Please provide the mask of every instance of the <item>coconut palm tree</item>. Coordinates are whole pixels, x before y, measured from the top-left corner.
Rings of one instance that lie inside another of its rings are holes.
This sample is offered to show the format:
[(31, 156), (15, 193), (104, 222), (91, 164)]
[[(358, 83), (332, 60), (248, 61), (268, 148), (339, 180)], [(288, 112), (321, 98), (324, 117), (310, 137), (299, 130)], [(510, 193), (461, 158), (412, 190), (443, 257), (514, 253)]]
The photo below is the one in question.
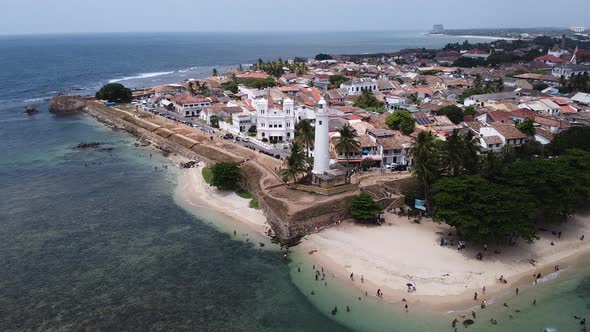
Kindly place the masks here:
[(412, 169), (417, 178), (418, 182), (421, 186), (428, 207), (430, 200), (430, 188), (431, 186), (439, 175), (438, 162), (438, 156), (435, 147), (436, 146), (434, 138), (430, 132), (420, 132), (417, 137), (413, 141), (413, 145), (410, 151), (412, 158)]
[(458, 130), (454, 130), (451, 136), (447, 138), (442, 155), (443, 163), (447, 174), (451, 176), (458, 176), (462, 171), (463, 167), (464, 147), (465, 147), (463, 138), (459, 135)]
[(337, 138), (335, 146), (336, 152), (340, 154), (344, 154), (346, 159), (347, 175), (347, 179), (350, 175), (349, 162), (349, 158), (351, 153), (360, 151), (361, 148), (360, 143), (358, 140), (358, 135), (357, 131), (353, 127), (348, 124), (346, 124), (338, 131), (341, 136)]
[(479, 164), (479, 157), (481, 153), (481, 146), (479, 140), (471, 130), (463, 138), (464, 150), (463, 163), (463, 167), (468, 174), (475, 174), (478, 172)]
[(310, 148), (314, 145), (315, 137), (315, 128), (311, 125), (311, 121), (308, 119), (304, 119), (297, 124), (296, 129), (295, 140), (306, 148), (306, 155), (309, 159), (309, 154)]
[(287, 168), (280, 171), (280, 175), (286, 184), (291, 178), (293, 180), (293, 184), (295, 184), (298, 176), (306, 170), (306, 160), (304, 152), (301, 145), (296, 142), (291, 142), (291, 154), (286, 160)]

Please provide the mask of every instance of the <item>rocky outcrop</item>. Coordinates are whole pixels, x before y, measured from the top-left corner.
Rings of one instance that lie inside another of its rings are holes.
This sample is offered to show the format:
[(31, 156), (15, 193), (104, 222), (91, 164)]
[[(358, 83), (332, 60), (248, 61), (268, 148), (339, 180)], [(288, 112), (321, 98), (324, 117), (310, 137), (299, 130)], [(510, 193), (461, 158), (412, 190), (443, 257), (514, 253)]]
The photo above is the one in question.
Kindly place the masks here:
[(56, 114), (66, 114), (78, 112), (83, 110), (86, 106), (86, 100), (79, 96), (69, 95), (57, 95), (52, 98), (49, 102), (48, 107), (49, 111)]

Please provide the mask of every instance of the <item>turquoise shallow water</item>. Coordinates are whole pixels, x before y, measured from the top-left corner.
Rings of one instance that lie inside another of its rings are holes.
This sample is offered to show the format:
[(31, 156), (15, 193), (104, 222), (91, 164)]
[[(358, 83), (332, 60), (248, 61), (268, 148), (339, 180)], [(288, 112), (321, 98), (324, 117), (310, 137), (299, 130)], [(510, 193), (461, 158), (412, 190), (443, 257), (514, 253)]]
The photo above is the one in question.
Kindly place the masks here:
[[(0, 326), (2, 330), (101, 330), (114, 331), (133, 330), (270, 331), (347, 330), (318, 312), (290, 281), (288, 268), (278, 251), (262, 251), (250, 244), (234, 240), (177, 206), (172, 198), (177, 179), (173, 171), (153, 170), (169, 162), (157, 152), (133, 146), (134, 139), (126, 134), (113, 132), (85, 116), (57, 117), (44, 113), (29, 117), (20, 113), (5, 113), (0, 121), (0, 156), (0, 284)], [(112, 151), (71, 149), (82, 141), (105, 142)]]

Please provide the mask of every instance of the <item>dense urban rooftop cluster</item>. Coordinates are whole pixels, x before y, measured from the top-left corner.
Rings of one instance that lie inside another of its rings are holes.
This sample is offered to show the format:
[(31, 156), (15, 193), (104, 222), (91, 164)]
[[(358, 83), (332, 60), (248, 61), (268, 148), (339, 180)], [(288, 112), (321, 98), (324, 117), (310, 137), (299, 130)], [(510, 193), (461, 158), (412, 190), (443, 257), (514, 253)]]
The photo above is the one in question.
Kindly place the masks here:
[(356, 130), (361, 147), (358, 152), (344, 156), (331, 149), (331, 159), (353, 162), (370, 161), (376, 166), (407, 165), (411, 162), (409, 152), (413, 137), (426, 130), (443, 141), (456, 131), (465, 134), (470, 132), (478, 139), (484, 153), (491, 151), (500, 152), (507, 146), (517, 147), (530, 141), (548, 144), (556, 134), (574, 126), (587, 126), (590, 120), (590, 50), (581, 48), (565, 38), (549, 40), (554, 44), (547, 48), (548, 38), (540, 38), (538, 42), (504, 41), (488, 44), (450, 44), (442, 50), (406, 50), (390, 54), (355, 56), (331, 56), (323, 53), (314, 59), (298, 58), (286, 61), (259, 62), (250, 68), (241, 68), (218, 75), (216, 69), (211, 78), (187, 81), (182, 84), (157, 87), (148, 94), (153, 105), (175, 111), (184, 116), (198, 118), (203, 122), (265, 144), (289, 142), (295, 138), (298, 123), (307, 119), (313, 124), (319, 104), (325, 102), (327, 106), (331, 139), (338, 135), (338, 130), (348, 124)]

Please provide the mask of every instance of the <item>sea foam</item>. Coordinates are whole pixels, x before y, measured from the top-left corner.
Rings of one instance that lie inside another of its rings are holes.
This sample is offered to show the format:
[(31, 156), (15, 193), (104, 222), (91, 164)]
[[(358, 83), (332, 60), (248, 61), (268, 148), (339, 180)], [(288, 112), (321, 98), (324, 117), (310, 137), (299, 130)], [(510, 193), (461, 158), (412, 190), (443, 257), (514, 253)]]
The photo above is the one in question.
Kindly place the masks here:
[(169, 71), (167, 72), (162, 72), (142, 73), (137, 75), (120, 78), (109, 80), (108, 84), (109, 83), (113, 83), (130, 80), (137, 79), (149, 78), (154, 77), (165, 75), (173, 74), (175, 72), (173, 71)]

